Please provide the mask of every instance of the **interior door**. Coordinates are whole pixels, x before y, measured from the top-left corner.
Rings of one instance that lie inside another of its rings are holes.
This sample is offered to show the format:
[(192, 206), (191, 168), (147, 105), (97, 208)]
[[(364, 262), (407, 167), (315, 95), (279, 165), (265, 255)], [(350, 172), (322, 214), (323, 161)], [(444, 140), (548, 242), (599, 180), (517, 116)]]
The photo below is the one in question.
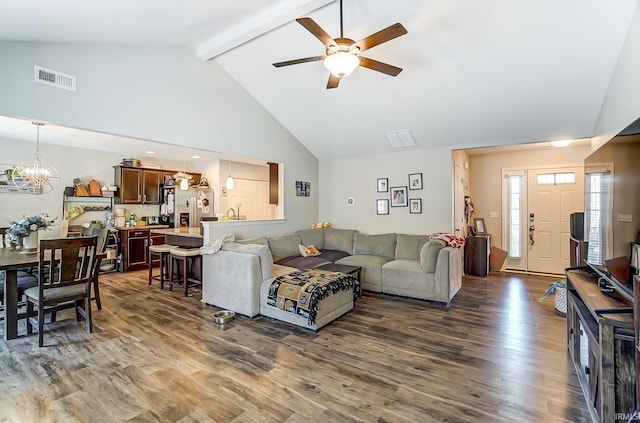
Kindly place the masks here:
[(527, 271), (562, 274), (565, 268), (570, 266), (570, 239), (569, 216), (573, 211), (582, 211), (584, 207), (584, 177), (583, 166), (574, 167), (534, 169), (528, 170), (528, 211), (526, 224), (529, 230), (525, 241), (528, 245), (527, 250)]

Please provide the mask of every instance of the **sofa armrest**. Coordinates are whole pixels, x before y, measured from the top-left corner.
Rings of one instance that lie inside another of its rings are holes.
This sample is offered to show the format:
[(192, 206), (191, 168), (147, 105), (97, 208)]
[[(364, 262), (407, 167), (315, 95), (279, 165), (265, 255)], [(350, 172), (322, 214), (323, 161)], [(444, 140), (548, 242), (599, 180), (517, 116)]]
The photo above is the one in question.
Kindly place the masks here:
[(206, 303), (250, 317), (258, 315), (260, 306), (259, 301), (260, 286), (263, 280), (259, 256), (254, 254), (222, 250), (214, 254), (203, 255), (203, 270), (202, 301)]
[(461, 248), (445, 247), (439, 251), (436, 266), (435, 276), (436, 284), (436, 296), (439, 301), (443, 301), (449, 303), (461, 287), (462, 281), (462, 259)]

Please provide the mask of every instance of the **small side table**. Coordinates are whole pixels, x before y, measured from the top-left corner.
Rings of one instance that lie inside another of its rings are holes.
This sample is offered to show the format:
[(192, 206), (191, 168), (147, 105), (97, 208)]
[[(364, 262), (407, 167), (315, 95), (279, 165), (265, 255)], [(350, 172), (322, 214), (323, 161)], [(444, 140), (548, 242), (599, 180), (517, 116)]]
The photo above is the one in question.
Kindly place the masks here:
[(476, 236), (470, 236), (466, 238), (465, 251), (465, 274), (469, 275), (486, 277), (489, 273), (490, 235), (478, 235)]

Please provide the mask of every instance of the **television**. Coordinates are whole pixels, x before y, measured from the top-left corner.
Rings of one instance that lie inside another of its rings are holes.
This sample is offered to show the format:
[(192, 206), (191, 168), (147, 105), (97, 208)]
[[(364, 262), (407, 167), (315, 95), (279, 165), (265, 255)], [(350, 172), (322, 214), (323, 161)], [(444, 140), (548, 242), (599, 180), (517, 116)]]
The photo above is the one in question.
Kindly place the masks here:
[(605, 143), (584, 160), (585, 181), (584, 238), (587, 246), (584, 259), (589, 266), (597, 272), (607, 289), (615, 291), (627, 300), (633, 301), (633, 280), (639, 269), (637, 245), (640, 228), (640, 118), (619, 134)]

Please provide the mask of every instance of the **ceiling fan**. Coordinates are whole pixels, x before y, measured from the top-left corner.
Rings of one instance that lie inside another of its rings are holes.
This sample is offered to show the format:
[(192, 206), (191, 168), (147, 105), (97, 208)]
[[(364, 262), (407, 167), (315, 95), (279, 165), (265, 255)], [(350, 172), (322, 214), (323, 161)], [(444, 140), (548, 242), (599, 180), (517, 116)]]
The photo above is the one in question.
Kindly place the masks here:
[(343, 29), (343, 13), (342, 0), (340, 0), (340, 37), (334, 39), (314, 21), (309, 17), (295, 19), (297, 21), (323, 43), (326, 48), (326, 55), (316, 56), (281, 62), (276, 63), (272, 66), (281, 67), (303, 63), (323, 60), (325, 66), (330, 72), (327, 89), (338, 87), (341, 78), (349, 75), (356, 67), (361, 66), (396, 77), (403, 70), (401, 68), (358, 55), (362, 52), (383, 43), (408, 33), (401, 23), (396, 23), (356, 42), (348, 38), (344, 38)]

